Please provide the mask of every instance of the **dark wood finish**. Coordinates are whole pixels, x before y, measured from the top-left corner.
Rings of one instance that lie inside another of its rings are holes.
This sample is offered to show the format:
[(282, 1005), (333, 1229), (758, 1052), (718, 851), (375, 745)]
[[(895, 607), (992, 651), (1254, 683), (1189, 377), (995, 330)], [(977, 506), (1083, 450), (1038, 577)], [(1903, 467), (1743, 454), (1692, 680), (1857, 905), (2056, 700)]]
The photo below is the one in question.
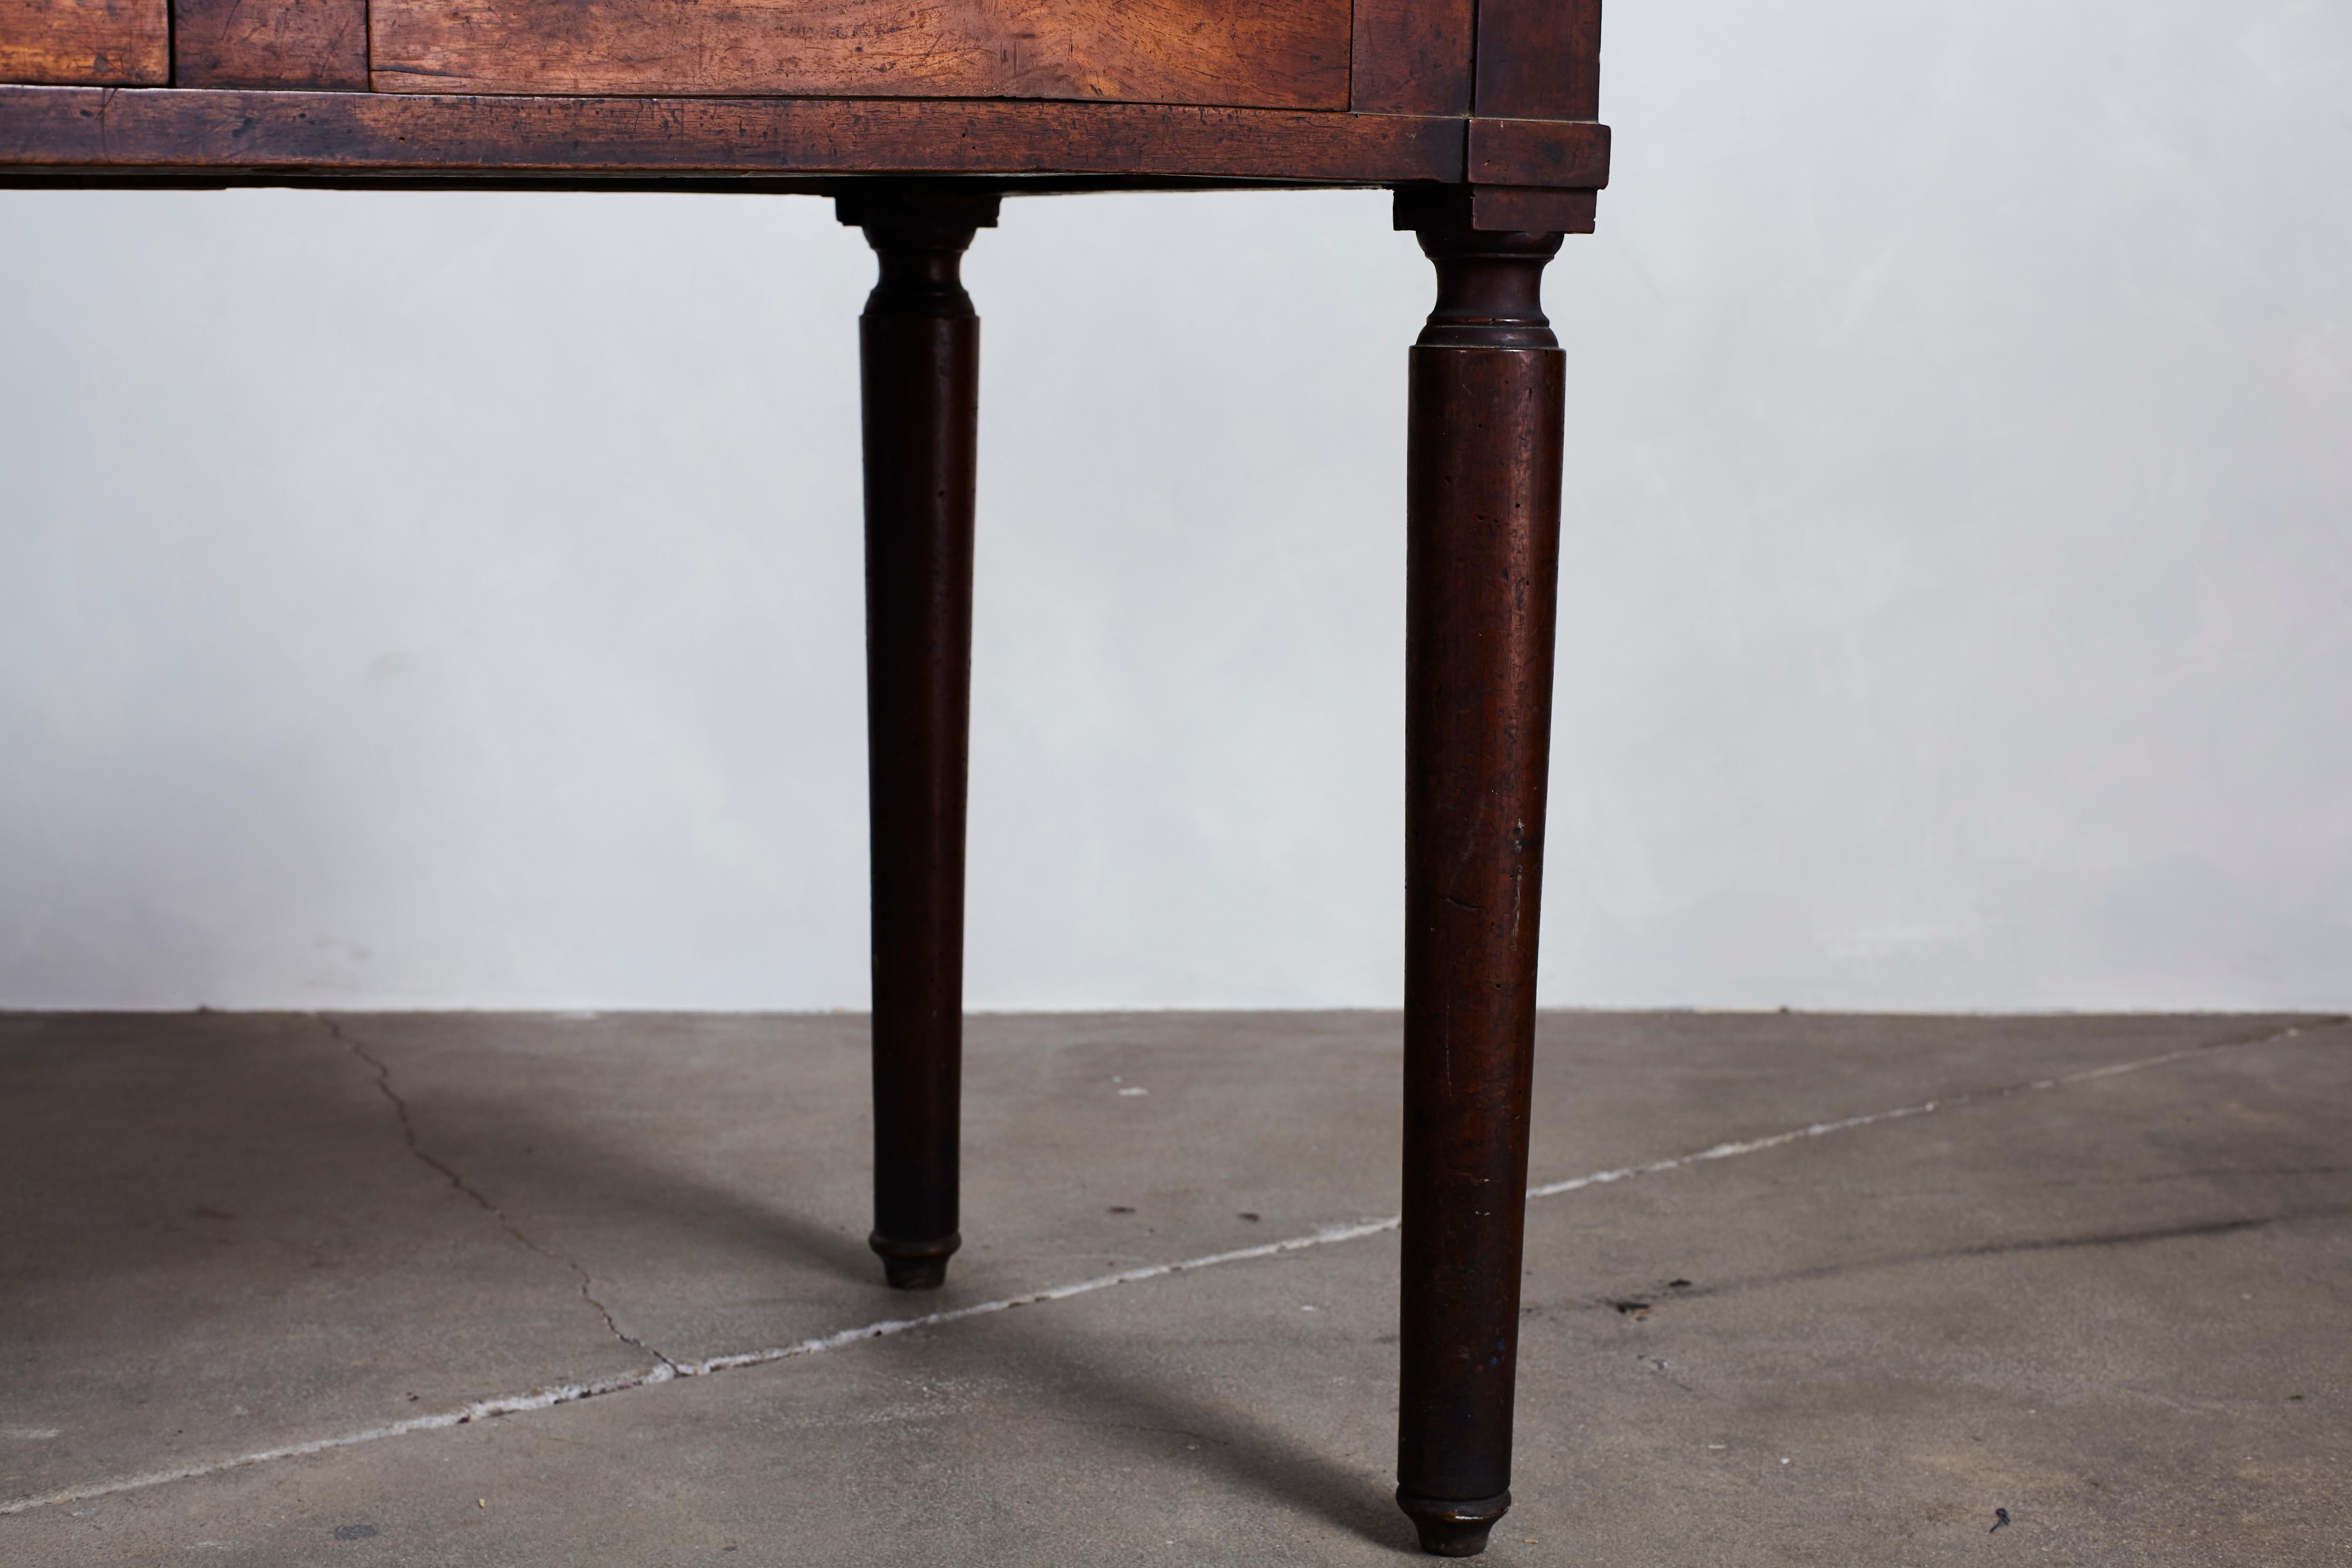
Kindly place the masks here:
[(1590, 189), (1543, 189), (1512, 186), (1470, 186), (1471, 226), (1479, 230), (1589, 234), (1596, 230), (1597, 192)]
[(1612, 137), (1609, 127), (1593, 122), (1475, 118), (1468, 121), (1466, 160), (1468, 179), (1474, 184), (1597, 189), (1607, 185)]
[(995, 223), (995, 195), (884, 184), (841, 198), (842, 221), (860, 226), (877, 255), (880, 275), (860, 321), (866, 563), (876, 1225), (869, 1241), (896, 1288), (937, 1288), (960, 1241), (958, 1190), (964, 869), (980, 324), (958, 273), (976, 227)]
[(746, 174), (906, 173), (1189, 176), (1369, 184), (1460, 179), (1465, 130), (1461, 120), (1153, 106), (902, 100), (566, 99), (154, 90), (108, 93), (84, 89), (0, 87), (0, 165), (420, 173), (520, 171)]
[(1478, 0), (1475, 112), (1480, 115), (1518, 119), (1597, 120), (1601, 0)]
[(1492, 234), (1450, 225), (1418, 231), (1439, 273), (1438, 303), (1412, 352), (1409, 398), (1405, 1043), (1399, 1500), (1432, 1553), (1473, 1555), (1507, 1507), (1552, 674), (1564, 396), (1564, 361), (1539, 306), (1540, 271), (1560, 246), (1559, 234)]
[(167, 0), (0, 0), (0, 82), (41, 84), (159, 85), (170, 80), (170, 21)]
[(173, 82), (182, 88), (252, 88), (321, 90), (362, 90), (368, 88), (367, 0), (173, 0)]
[(1592, 233), (1597, 195), (1593, 190), (1423, 184), (1400, 186), (1395, 195), (1396, 227), (1415, 229), (1453, 227), (1497, 232)]
[(1349, 0), (942, 0), (918, 6), (889, 0), (371, 0), (373, 85), (392, 91), (616, 93), (1061, 99), (1335, 110), (1348, 107)]
[(1475, 0), (1356, 0), (1349, 107), (1359, 113), (1395, 113), (1460, 116), (1470, 112)]
[[(1405, 1109), (1398, 1500), (1433, 1553), (1474, 1554), (1507, 1509), (1558, 557), (1564, 365), (1539, 302), (1540, 274), (1566, 232), (1590, 231), (1611, 148), (1598, 116), (1599, 0), (944, 0), (925, 10), (894, 0), (179, 0), (179, 86), (0, 85), (0, 184), (826, 191), (875, 246), (881, 273), (860, 323), (866, 479), (877, 1251), (894, 1287), (938, 1287), (960, 1242), (957, 1152), (979, 324), (959, 279), (960, 256), (1006, 192), (1237, 184), (1388, 186), (1438, 269), (1438, 303), (1412, 352), (1409, 408)], [(172, 67), (166, 0), (0, 0), (0, 82), (163, 83)]]

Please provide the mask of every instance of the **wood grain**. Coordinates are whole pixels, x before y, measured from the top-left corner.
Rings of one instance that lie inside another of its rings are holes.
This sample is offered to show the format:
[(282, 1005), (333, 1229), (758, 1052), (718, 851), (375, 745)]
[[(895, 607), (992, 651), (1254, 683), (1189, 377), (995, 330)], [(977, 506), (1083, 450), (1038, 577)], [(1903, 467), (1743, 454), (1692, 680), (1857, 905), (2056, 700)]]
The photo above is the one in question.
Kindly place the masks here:
[(1607, 185), (1611, 142), (1611, 128), (1590, 121), (1480, 119), (1468, 121), (1466, 168), (1470, 182), (1481, 184), (1599, 188)]
[(374, 88), (409, 92), (945, 97), (1053, 99), (1337, 110), (1348, 107), (1350, 0), (378, 0), (370, 7)]
[(168, 0), (0, 0), (0, 82), (41, 84), (159, 85), (170, 80)]
[(1475, 0), (1356, 0), (1349, 107), (1357, 112), (1461, 115), (1470, 112)]
[(1478, 0), (1475, 112), (1480, 115), (1519, 119), (1597, 120), (1601, 0)]
[(320, 89), (364, 89), (368, 87), (367, 0), (173, 0), (173, 84), (192, 88), (275, 88)]
[(1461, 179), (1465, 122), (1453, 119), (1129, 105), (898, 100), (501, 98), (0, 87), (0, 166), (446, 173), (502, 171), (773, 174), (919, 173), (1227, 178), (1366, 184)]

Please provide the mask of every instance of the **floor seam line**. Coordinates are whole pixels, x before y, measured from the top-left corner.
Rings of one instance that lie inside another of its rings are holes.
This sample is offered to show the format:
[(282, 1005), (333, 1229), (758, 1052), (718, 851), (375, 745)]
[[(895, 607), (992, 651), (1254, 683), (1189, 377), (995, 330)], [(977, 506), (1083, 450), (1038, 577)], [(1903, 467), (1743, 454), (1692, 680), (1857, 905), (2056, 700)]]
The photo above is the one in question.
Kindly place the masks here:
[(2352, 1022), (2352, 1016), (2336, 1016), (2311, 1023), (2285, 1026), (2256, 1037), (2209, 1042), (2150, 1057), (1985, 1089), (1957, 1092), (1903, 1107), (1790, 1130), (1754, 1140), (1728, 1142), (1684, 1155), (1591, 1173), (1528, 1188), (1528, 1198), (1546, 1197), (1770, 1149), (1835, 1133), (2062, 1088), (2201, 1058), (2227, 1050), (2242, 1049), (2336, 1029)]
[[(636, 1372), (492, 1398), (356, 1432), (287, 1445), (232, 1458), (0, 1502), (0, 1518), (65, 1502), (82, 1501), (508, 1415), (523, 1414), (652, 1384), (810, 1356), (859, 1342), (1226, 1264), (1254, 1260), (1398, 1230), (1402, 1216), (1389, 1215), (1349, 1224), (1324, 1226), (1300, 1236), (1184, 1260), (1148, 1266), (912, 1318), (884, 1320), (769, 1349), (679, 1363), (622, 1334), (624, 1341), (657, 1358), (657, 1364)], [(1776, 1148), (1831, 1134), (2132, 1073), (2221, 1053), (2337, 1030), (2352, 1023), (2352, 1016), (2331, 1016), (2241, 1039), (2215, 1041), (2148, 1057), (1986, 1089), (1958, 1092), (1909, 1106), (1793, 1129), (1754, 1140), (1724, 1142), (1692, 1153), (1588, 1174), (1527, 1189), (1530, 1201)], [(412, 1152), (499, 1219), (524, 1245), (575, 1269), (585, 1282), (586, 1271), (516, 1232), (499, 1211), (416, 1144), (405, 1104), (391, 1089), (389, 1069), (324, 1015), (313, 1015), (332, 1035), (379, 1072), (379, 1087), (398, 1109)]]

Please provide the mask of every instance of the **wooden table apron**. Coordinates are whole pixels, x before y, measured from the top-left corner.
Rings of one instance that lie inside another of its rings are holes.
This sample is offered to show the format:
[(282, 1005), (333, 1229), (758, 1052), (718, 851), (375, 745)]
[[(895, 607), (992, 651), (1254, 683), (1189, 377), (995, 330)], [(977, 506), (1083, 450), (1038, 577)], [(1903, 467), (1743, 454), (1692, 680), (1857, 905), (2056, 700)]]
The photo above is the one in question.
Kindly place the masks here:
[(1590, 232), (1610, 150), (1598, 113), (1600, 0), (954, 0), (920, 7), (888, 0), (1, 0), (0, 186), (626, 189), (828, 194), (877, 251), (880, 277), (860, 321), (866, 506), (876, 1116), (876, 1249), (891, 1287), (938, 1287), (960, 1242), (958, 1120), (979, 320), (958, 276), (961, 255), (1010, 195), (1096, 189), (1385, 186), (1437, 269), (1438, 300), (1411, 355), (1409, 387), (1405, 1033), (1399, 1500), (1433, 1553), (1475, 1553), (1507, 1505), (1551, 680), (1563, 416), (1563, 361), (1539, 305), (1539, 277), (1566, 233)]

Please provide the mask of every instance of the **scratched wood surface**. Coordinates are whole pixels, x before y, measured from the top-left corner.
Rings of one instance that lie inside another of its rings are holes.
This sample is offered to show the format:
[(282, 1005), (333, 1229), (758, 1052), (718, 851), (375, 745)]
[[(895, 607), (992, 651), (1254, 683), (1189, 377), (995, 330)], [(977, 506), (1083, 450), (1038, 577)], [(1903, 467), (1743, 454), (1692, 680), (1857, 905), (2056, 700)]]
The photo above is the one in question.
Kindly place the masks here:
[(0, 81), (43, 84), (159, 85), (170, 80), (170, 27), (167, 0), (0, 0)]
[(450, 173), (504, 171), (767, 174), (974, 173), (1219, 177), (1366, 184), (1459, 180), (1465, 122), (1450, 119), (1141, 105), (768, 99), (505, 98), (166, 89), (109, 94), (95, 89), (0, 86), (0, 166)]
[(1350, 0), (942, 0), (914, 5), (904, 0), (375, 0), (370, 8), (373, 84), (379, 91), (438, 92), (1028, 98), (1339, 110), (1348, 107)]
[(1483, 116), (1547, 120), (1591, 120), (1598, 119), (1601, 0), (1478, 0), (1475, 112)]
[(1469, 113), (1475, 0), (1355, 0), (1350, 107), (1358, 112), (1459, 115)]
[(0, 184), (90, 184), (471, 183), (593, 189), (632, 179), (658, 187), (811, 189), (844, 174), (921, 174), (1045, 177), (1065, 188), (1243, 181), (1475, 188), (1488, 194), (1463, 209), (1473, 227), (1589, 228), (1594, 191), (1608, 182), (1609, 131), (1595, 121), (1600, 0), (0, 0)]
[(368, 86), (366, 0), (173, 0), (173, 84), (184, 88), (269, 88), (364, 90)]

